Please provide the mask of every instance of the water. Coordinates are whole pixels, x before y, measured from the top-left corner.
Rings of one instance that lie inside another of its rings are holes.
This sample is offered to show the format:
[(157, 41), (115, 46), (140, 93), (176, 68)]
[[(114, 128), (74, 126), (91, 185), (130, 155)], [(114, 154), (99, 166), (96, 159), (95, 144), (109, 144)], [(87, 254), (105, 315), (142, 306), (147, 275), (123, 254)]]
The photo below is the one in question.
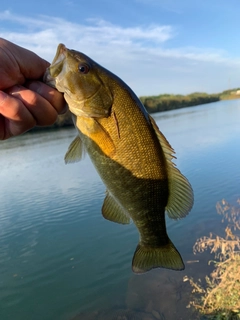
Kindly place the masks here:
[(190, 298), (190, 289), (182, 280), (184, 274), (202, 278), (210, 269), (207, 263), (210, 254), (193, 255), (192, 248), (197, 238), (212, 232), (222, 234), (224, 229), (215, 208), (216, 202), (224, 198), (234, 204), (239, 196), (240, 170), (240, 100), (220, 102), (162, 113), (153, 115), (158, 125), (176, 151), (178, 168), (187, 176), (193, 187), (195, 195), (195, 203), (190, 215), (181, 221), (167, 221), (168, 234), (180, 251), (186, 264), (186, 270), (179, 272), (161, 269), (154, 270), (141, 276), (134, 275), (131, 270), (131, 259), (138, 241), (138, 234), (133, 224), (126, 226), (115, 224), (103, 219), (101, 215), (101, 206), (104, 198), (105, 188), (87, 156), (81, 163), (65, 165), (63, 159), (66, 149), (75, 136), (75, 129), (64, 129), (56, 131), (27, 134), (0, 143), (0, 269), (0, 320), (28, 320), (112, 319), (119, 314), (128, 314), (131, 319), (131, 312), (139, 313), (139, 319), (144, 319), (144, 314), (148, 314), (148, 319), (191, 319), (191, 311), (186, 308)]

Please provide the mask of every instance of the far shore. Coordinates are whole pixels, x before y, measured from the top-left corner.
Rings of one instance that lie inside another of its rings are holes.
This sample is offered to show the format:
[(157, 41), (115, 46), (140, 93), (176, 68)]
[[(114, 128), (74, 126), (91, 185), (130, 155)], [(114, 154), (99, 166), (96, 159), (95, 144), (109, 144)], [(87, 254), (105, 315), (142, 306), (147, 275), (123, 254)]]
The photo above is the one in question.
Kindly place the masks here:
[[(223, 100), (231, 100), (240, 98), (240, 88), (235, 88), (237, 89), (226, 90), (220, 93), (214, 94), (209, 94), (205, 93), (197, 92), (187, 95), (183, 95), (177, 94), (178, 95), (168, 94), (163, 94), (156, 96), (144, 96), (139, 98), (149, 113), (154, 113), (158, 112), (167, 111), (204, 104), (218, 101)], [(57, 120), (52, 126), (42, 127), (36, 127), (29, 132), (42, 130), (46, 130), (54, 128), (72, 127), (73, 125), (71, 114), (68, 110), (65, 114), (59, 115)]]

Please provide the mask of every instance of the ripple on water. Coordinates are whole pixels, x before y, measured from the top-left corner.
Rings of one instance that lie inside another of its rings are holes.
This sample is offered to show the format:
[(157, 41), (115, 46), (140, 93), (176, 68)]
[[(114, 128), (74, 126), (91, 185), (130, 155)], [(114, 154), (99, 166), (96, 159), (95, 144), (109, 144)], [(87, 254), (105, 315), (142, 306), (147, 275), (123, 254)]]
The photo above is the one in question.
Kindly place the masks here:
[[(153, 309), (157, 315), (165, 314), (166, 319), (176, 319), (176, 314), (184, 318), (189, 318), (185, 307), (188, 301), (190, 292), (183, 288), (184, 295), (179, 294), (183, 275), (188, 274), (201, 277), (210, 272), (207, 262), (210, 255), (192, 256), (192, 246), (199, 236), (208, 235), (210, 231), (221, 232), (220, 224), (215, 207), (217, 201), (239, 196), (240, 171), (238, 170), (240, 158), (239, 137), (240, 128), (236, 121), (239, 117), (240, 108), (236, 108), (233, 101), (225, 109), (219, 104), (185, 109), (156, 115), (159, 126), (176, 151), (178, 168), (187, 176), (193, 187), (195, 195), (194, 207), (188, 217), (177, 222), (167, 219), (169, 236), (186, 260), (200, 259), (198, 264), (186, 264), (186, 270), (178, 273), (171, 271), (160, 269), (138, 277), (131, 272), (131, 262), (138, 240), (138, 234), (134, 225), (124, 226), (115, 224), (103, 219), (101, 215), (101, 208), (105, 193), (105, 189), (88, 158), (78, 163), (65, 166), (63, 158), (69, 144), (75, 134), (74, 130), (28, 135), (2, 142), (0, 150), (0, 182), (1, 201), (0, 206), (0, 318), (24, 320), (28, 318), (49, 320), (56, 319), (67, 319), (67, 315), (87, 310), (98, 310), (99, 319), (112, 315), (111, 306), (121, 303), (130, 310), (137, 309), (147, 312)], [(110, 312), (100, 311), (109, 307)]]

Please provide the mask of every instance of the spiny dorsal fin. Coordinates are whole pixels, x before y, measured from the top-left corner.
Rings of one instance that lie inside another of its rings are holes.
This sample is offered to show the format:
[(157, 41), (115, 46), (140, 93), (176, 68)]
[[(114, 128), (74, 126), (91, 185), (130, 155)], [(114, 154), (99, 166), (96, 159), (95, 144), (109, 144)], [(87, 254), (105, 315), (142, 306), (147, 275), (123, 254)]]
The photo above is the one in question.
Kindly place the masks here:
[(173, 155), (174, 151), (165, 137), (160, 131), (157, 126), (153, 118), (150, 115), (149, 118), (155, 131), (160, 143), (166, 158), (169, 186), (169, 197), (166, 209), (169, 217), (173, 219), (177, 219), (185, 217), (191, 209), (193, 204), (193, 191), (191, 186), (188, 180), (181, 173), (176, 167), (172, 160), (175, 156)]
[(124, 210), (109, 193), (107, 190), (106, 194), (107, 192), (102, 208), (102, 214), (105, 219), (118, 223), (123, 224), (128, 224), (130, 223), (130, 219), (126, 212)]
[(79, 136), (77, 136), (72, 142), (69, 146), (68, 150), (65, 155), (64, 159), (66, 164), (80, 161), (84, 157), (85, 153), (85, 149), (83, 144)]

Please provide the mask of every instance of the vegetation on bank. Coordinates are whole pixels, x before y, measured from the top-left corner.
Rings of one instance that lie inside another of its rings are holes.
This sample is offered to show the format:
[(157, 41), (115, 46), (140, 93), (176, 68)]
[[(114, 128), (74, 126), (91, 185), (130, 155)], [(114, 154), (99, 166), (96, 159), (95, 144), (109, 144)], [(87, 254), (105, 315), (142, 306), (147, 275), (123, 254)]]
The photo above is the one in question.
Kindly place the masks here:
[(219, 94), (220, 96), (220, 100), (228, 100), (239, 99), (240, 97), (240, 88), (234, 88), (236, 89), (226, 90)]
[(154, 96), (140, 97), (140, 99), (143, 104), (149, 113), (151, 113), (176, 109), (192, 106), (209, 103), (211, 102), (215, 102), (220, 100), (220, 96), (216, 94), (211, 94), (211, 95), (204, 93), (200, 93), (196, 92), (188, 95), (178, 95), (164, 94), (156, 96)]
[(188, 95), (183, 95), (163, 94), (156, 96), (152, 96), (140, 97), (141, 101), (149, 113), (151, 113), (172, 110), (187, 107), (204, 104), (221, 100), (236, 99), (240, 98), (240, 90), (238, 89), (226, 90), (221, 93), (215, 94), (209, 94), (200, 92), (196, 92)]
[(189, 281), (192, 288), (193, 298), (190, 302), (190, 306), (197, 310), (208, 319), (236, 320), (240, 318), (240, 218), (240, 199), (238, 199), (238, 206), (231, 206), (227, 201), (223, 200), (216, 205), (217, 212), (222, 216), (222, 222), (227, 222), (227, 225), (225, 229), (225, 237), (221, 237), (217, 235), (211, 234), (209, 237), (205, 236), (197, 240), (193, 248), (194, 253), (206, 251), (209, 248), (214, 255), (214, 260), (208, 262), (213, 263), (214, 269), (210, 275), (205, 277), (204, 283), (200, 280), (196, 281), (192, 278), (184, 277), (184, 281)]

